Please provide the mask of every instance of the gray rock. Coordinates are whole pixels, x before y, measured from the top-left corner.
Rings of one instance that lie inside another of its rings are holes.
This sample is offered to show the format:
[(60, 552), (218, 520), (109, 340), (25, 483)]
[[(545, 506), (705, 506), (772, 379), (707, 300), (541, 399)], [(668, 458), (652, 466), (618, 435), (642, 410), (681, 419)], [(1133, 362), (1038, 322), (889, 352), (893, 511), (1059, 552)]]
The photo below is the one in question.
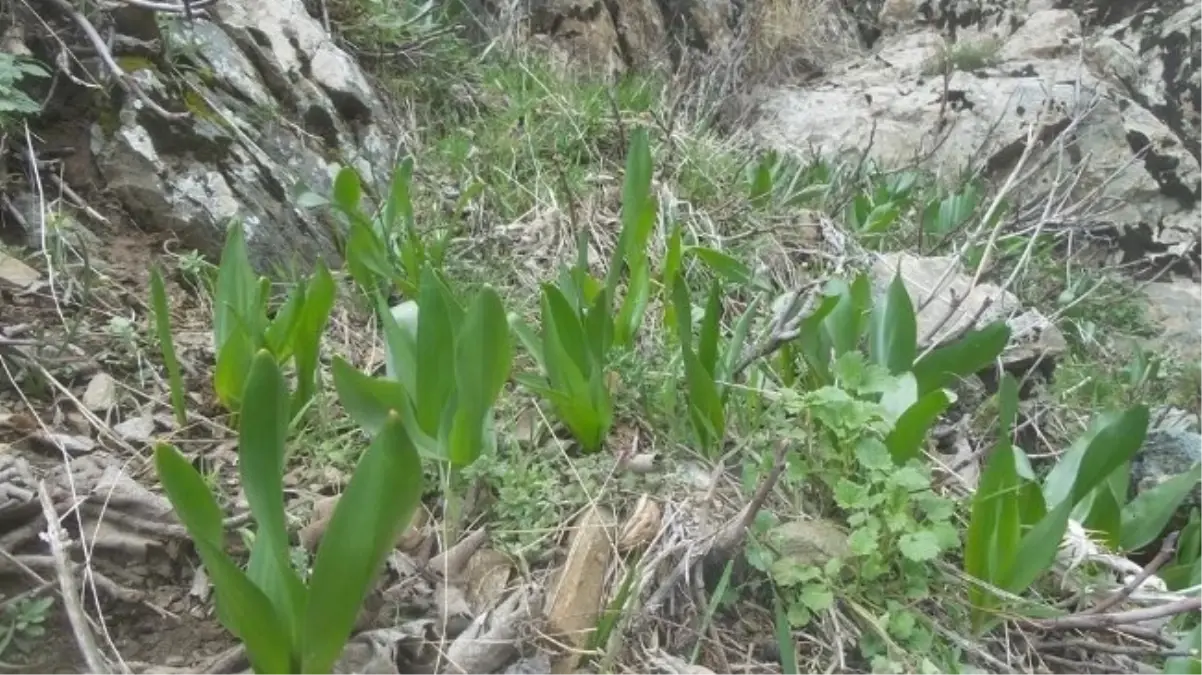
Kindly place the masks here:
[[(1202, 462), (1202, 436), (1198, 432), (1156, 429), (1148, 433), (1143, 446), (1131, 463), (1131, 483), (1133, 496), (1153, 488), (1171, 478), (1190, 469), (1195, 463)], [(1194, 490), (1183, 503), (1183, 508), (1195, 507), (1200, 505), (1199, 493)]]
[(1153, 348), (1174, 353), (1178, 356), (1193, 360), (1202, 352), (1202, 285), (1187, 279), (1148, 283), (1143, 289), (1147, 300), (1146, 310), (1148, 318), (1159, 326), (1159, 335), (1151, 340)]
[[(1172, 257), (1195, 256), (1202, 236), (1199, 211), (1200, 173), (1196, 139), (1177, 133), (1173, 111), (1145, 96), (1147, 108), (1129, 93), (1131, 88), (1098, 72), (1097, 58), (1082, 62), (1072, 44), (1077, 24), (1067, 13), (1037, 12), (1012, 37), (1005, 25), (976, 39), (1004, 39), (992, 57), (998, 62), (969, 71), (951, 70), (946, 86), (941, 73), (933, 76), (933, 66), (949, 47), (944, 34), (932, 30), (885, 37), (873, 59), (854, 58), (829, 66), (823, 79), (804, 87), (764, 91), (758, 102), (759, 117), (750, 129), (761, 145), (800, 156), (816, 153), (858, 161), (864, 152), (884, 166), (900, 166), (921, 159), (926, 168), (954, 176), (970, 161), (991, 179), (1002, 179), (1012, 171), (1032, 123), (1048, 135), (1069, 129), (1062, 160), (1036, 172), (1020, 188), (1032, 200), (1053, 187), (1053, 171), (1081, 170), (1072, 197), (1089, 198), (1089, 207), (1071, 217), (1079, 225), (1116, 232), (1131, 259), (1149, 253)], [(1126, 52), (1132, 74), (1160, 72), (1169, 77), (1169, 52), (1164, 52), (1160, 70), (1148, 63), (1156, 55), (1130, 50), (1111, 37), (1114, 52)], [(1173, 18), (1158, 29), (1147, 25), (1142, 33), (1159, 30), (1184, 39)], [(1196, 90), (1184, 85), (1180, 109), (1187, 110)], [(956, 97), (945, 101), (945, 89)]]
[(176, 235), (184, 246), (217, 257), (230, 222), (242, 222), (252, 263), (263, 274), (278, 265), (304, 267), (323, 257), (332, 265), (339, 264), (336, 241), (341, 225), (327, 213), (299, 209), (292, 197), (302, 187), (327, 195), (339, 165), (352, 165), (370, 188), (391, 168), (394, 149), (388, 139), (397, 137), (396, 127), (356, 63), (305, 10), (300, 0), (265, 3), (249, 0), (222, 2), (211, 20), (199, 19), (186, 28), (164, 23), (161, 38), (174, 49), (193, 54), (207, 75), (187, 74), (182, 99), (152, 67), (134, 73), (141, 87), (165, 108), (191, 112), (188, 120), (172, 121), (159, 118), (131, 97), (108, 123), (92, 125), (92, 148), (101, 181), (140, 225), (161, 229)]

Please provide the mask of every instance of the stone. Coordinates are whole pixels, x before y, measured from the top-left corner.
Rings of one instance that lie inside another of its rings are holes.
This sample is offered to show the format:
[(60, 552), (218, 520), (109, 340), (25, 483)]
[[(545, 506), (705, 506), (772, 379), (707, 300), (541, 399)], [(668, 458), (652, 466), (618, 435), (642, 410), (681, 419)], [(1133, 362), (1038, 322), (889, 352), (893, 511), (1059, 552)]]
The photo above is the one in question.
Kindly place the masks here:
[(1043, 59), (1059, 57), (1075, 51), (1079, 48), (1082, 34), (1081, 23), (1075, 12), (1068, 10), (1050, 10), (1033, 13), (1027, 20), (1005, 43), (1000, 53), (1001, 58), (1013, 61), (1028, 59)]
[(40, 280), (41, 276), (37, 271), (16, 258), (0, 252), (0, 282), (6, 286), (20, 290), (27, 290)]
[(117, 393), (115, 380), (106, 373), (102, 372), (97, 374), (90, 380), (81, 400), (84, 406), (93, 412), (102, 413), (112, 409), (116, 404)]
[[(1040, 169), (1021, 188), (1037, 194), (1052, 187), (1055, 170), (1081, 170), (1071, 197), (1093, 200), (1081, 223), (1113, 234), (1122, 244), (1123, 262), (1147, 258), (1196, 259), (1202, 238), (1199, 204), (1202, 181), (1195, 138), (1177, 133), (1173, 113), (1154, 103), (1145, 106), (1129, 96), (1126, 88), (1083, 68), (1077, 55), (1043, 56), (1075, 27), (1067, 14), (1041, 13), (1029, 31), (1044, 30), (1043, 37), (1023, 32), (1002, 43), (999, 63), (970, 72), (952, 70), (945, 85), (942, 76), (931, 77), (931, 65), (947, 47), (944, 36), (929, 30), (882, 38), (873, 60), (854, 58), (830, 65), (823, 78), (800, 88), (765, 89), (753, 106), (759, 112), (749, 130), (760, 146), (803, 157), (816, 154), (858, 162), (864, 153), (883, 166), (902, 166), (918, 160), (924, 168), (946, 175), (956, 175), (970, 156), (988, 180), (1002, 181), (1012, 171), (1032, 121), (1049, 137), (1074, 125), (1062, 139), (1076, 165)], [(1133, 72), (1143, 72), (1142, 55), (1132, 52)]]
[(101, 184), (139, 222), (149, 223), (179, 238), (182, 245), (214, 258), (219, 255), (229, 223), (238, 221), (244, 229), (251, 262), (261, 274), (280, 266), (307, 266), (322, 258), (332, 267), (340, 263), (336, 241), (341, 225), (327, 209), (301, 209), (294, 196), (309, 191), (326, 195), (341, 164), (353, 166), (365, 184), (377, 182), (376, 170), (391, 170), (397, 128), (360, 68), (298, 0), (267, 3), (233, 0), (216, 7), (212, 19), (199, 18), (188, 26), (163, 24), (161, 39), (192, 55), (211, 78), (190, 77), (183, 100), (175, 100), (165, 75), (148, 66), (131, 74), (151, 97), (168, 109), (187, 108), (191, 118), (185, 123), (167, 123), (144, 111), (132, 97), (103, 124), (92, 124), (90, 148)]
[(78, 457), (92, 452), (96, 447), (96, 442), (89, 437), (55, 433), (39, 433), (34, 436), (35, 440), (52, 451), (65, 452), (68, 456)]
[(602, 608), (606, 586), (605, 575), (614, 551), (614, 519), (612, 514), (602, 507), (593, 505), (583, 513), (572, 531), (566, 560), (546, 598), (546, 634), (569, 649), (555, 659), (552, 672), (561, 673), (574, 672), (580, 657), (580, 650), (595, 627)]
[(1142, 289), (1147, 300), (1146, 309), (1147, 318), (1159, 327), (1158, 335), (1151, 340), (1152, 348), (1163, 349), (1181, 358), (1196, 362), (1202, 350), (1202, 285), (1187, 279), (1164, 282), (1153, 282), (1145, 285)]
[(145, 443), (149, 442), (154, 432), (154, 421), (153, 416), (147, 414), (129, 418), (114, 426), (113, 431), (125, 441), (130, 442)]
[[(1197, 463), (1202, 461), (1202, 436), (1196, 432), (1158, 429), (1148, 432), (1143, 445), (1131, 462), (1131, 494), (1135, 496), (1155, 487), (1175, 476), (1189, 470)], [(1187, 509), (1201, 505), (1197, 490), (1191, 492), (1182, 505), (1182, 509)]]

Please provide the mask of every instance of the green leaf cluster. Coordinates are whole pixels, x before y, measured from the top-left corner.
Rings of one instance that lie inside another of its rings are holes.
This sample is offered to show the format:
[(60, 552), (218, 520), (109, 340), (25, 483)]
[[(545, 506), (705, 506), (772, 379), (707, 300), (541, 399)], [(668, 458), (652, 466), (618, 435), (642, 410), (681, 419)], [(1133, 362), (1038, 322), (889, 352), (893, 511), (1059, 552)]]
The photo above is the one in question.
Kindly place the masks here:
[[(974, 587), (972, 600), (976, 611), (974, 622), (979, 629), (987, 624), (989, 612), (998, 606), (1000, 599), (991, 587), (1013, 594), (1021, 593), (1051, 567), (1071, 519), (1103, 535), (1105, 543), (1115, 551), (1135, 551), (1158, 538), (1185, 497), (1197, 487), (1202, 468), (1198, 465), (1129, 501), (1127, 497), (1131, 459), (1143, 445), (1149, 421), (1148, 409), (1142, 405), (1098, 416), (1063, 455), (1041, 483), (1037, 480), (1024, 453), (1011, 441), (1017, 408), (1017, 383), (1007, 374), (998, 393), (1000, 417), (999, 439), (991, 452), (972, 505), (965, 555), (965, 571), (989, 585)], [(1197, 573), (1197, 554), (1177, 562), (1184, 578)]]
[[(239, 439), (239, 476), (257, 528), (246, 569), (242, 569), (227, 553), (222, 511), (199, 472), (175, 447), (163, 444), (155, 448), (155, 463), (163, 488), (186, 528), (214, 585), (219, 621), (243, 643), (255, 672), (290, 673), (330, 673), (352, 630), (360, 606), (402, 528), (408, 525), (422, 495), (422, 474), (419, 456), (395, 411), (389, 414), (361, 459), (334, 512), (315, 559), (312, 573), (307, 585), (291, 565), (283, 489), (290, 395), (275, 357), (264, 348), (251, 357), (245, 387), (238, 398), (243, 401)], [(356, 399), (366, 398), (361, 390), (357, 397), (345, 396), (342, 404), (353, 412)]]
[(370, 434), (379, 434), (393, 410), (399, 415), (419, 451), (427, 457), (459, 467), (468, 466), (496, 443), (492, 430), (492, 409), (511, 372), (513, 345), (505, 311), (497, 292), (487, 285), (478, 291), (466, 308), (460, 304), (444, 280), (427, 264), (422, 270), (417, 301), (408, 301), (390, 310), (378, 298), (378, 315), (385, 328), (387, 378), (371, 378), (340, 358), (334, 358), (333, 371), (340, 398), (356, 402), (347, 408), (353, 419)]
[[(357, 172), (352, 167), (343, 167), (335, 177), (331, 203), (347, 222), (347, 233), (343, 246), (348, 271), (361, 289), (371, 298), (380, 293), (386, 295), (395, 288), (408, 298), (418, 297), (424, 267), (442, 269), (452, 232), (448, 229), (431, 238), (418, 230), (412, 204), (411, 188), (414, 163), (412, 157), (406, 157), (395, 167), (382, 207), (370, 215), (363, 210), (364, 190)], [(480, 188), (477, 183), (460, 195), (457, 210), (476, 195)]]
[(240, 223), (234, 221), (229, 227), (215, 286), (213, 340), (217, 358), (213, 385), (219, 400), (231, 412), (240, 412), (249, 372), (256, 353), (266, 349), (280, 366), (292, 361), (298, 382), (288, 410), (294, 416), (305, 408), (318, 390), (318, 369), (320, 341), (333, 306), (336, 291), (334, 281), (324, 263), (318, 261), (314, 274), (304, 283), (293, 284), (283, 303), (269, 316), (271, 285), (267, 278), (256, 275), (250, 263), (244, 233)]
[[(647, 251), (649, 239), (657, 221), (658, 204), (652, 192), (652, 163), (646, 130), (640, 128), (632, 134), (622, 194), (621, 231), (604, 280), (593, 277), (589, 271), (589, 241), (585, 232), (578, 239), (578, 257), (573, 267), (562, 269), (557, 283), (542, 283), (538, 334), (516, 315), (509, 317), (514, 331), (537, 365), (541, 374), (519, 374), (518, 381), (550, 403), (556, 415), (588, 453), (601, 448), (613, 423), (613, 407), (608, 377), (612, 349), (630, 347), (638, 333), (651, 297), (651, 268)], [(621, 303), (614, 304), (625, 272), (627, 285)]]

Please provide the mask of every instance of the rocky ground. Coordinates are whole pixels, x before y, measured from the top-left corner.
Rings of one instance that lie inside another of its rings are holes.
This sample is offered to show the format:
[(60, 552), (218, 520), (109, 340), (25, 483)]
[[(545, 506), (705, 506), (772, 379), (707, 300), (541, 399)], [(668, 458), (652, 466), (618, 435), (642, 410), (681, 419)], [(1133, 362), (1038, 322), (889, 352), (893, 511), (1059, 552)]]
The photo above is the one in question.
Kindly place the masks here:
[[(368, 371), (384, 362), (379, 329), (341, 269), (344, 222), (329, 204), (339, 166), (353, 167), (379, 203), (399, 156), (414, 156), (413, 204), (424, 236), (446, 242), (445, 273), (467, 287), (492, 284), (515, 314), (537, 317), (539, 286), (576, 258), (579, 232), (590, 233), (594, 261), (608, 259), (617, 242), (627, 145), (636, 127), (649, 130), (661, 218), (646, 247), (658, 275), (677, 225), (688, 246), (708, 247), (740, 281), (717, 296), (731, 323), (753, 305), (752, 344), (772, 339), (771, 299), (863, 271), (878, 297), (897, 273), (915, 306), (920, 351), (998, 320), (1012, 335), (996, 365), (952, 386), (956, 396), (922, 445), (928, 463), (901, 503), (856, 504), (839, 486), (891, 487), (889, 475), (818, 443), (817, 408), (798, 409), (773, 353), (738, 382), (723, 443), (707, 453), (691, 431), (666, 330), (668, 302), (653, 297), (641, 336), (606, 372), (615, 418), (601, 451), (586, 454), (537, 396), (511, 382), (497, 407), (498, 450), (455, 477), (466, 498), (450, 519), (436, 466), (429, 469), (424, 507), (399, 541), (365, 607), (339, 672), (1197, 672), (1197, 622), (1171, 609), (1197, 600), (1197, 494), (1177, 507), (1163, 535), (1128, 551), (1071, 527), (1060, 557), (1001, 626), (982, 634), (969, 629), (970, 582), (961, 568), (971, 502), (993, 442), (999, 369), (1022, 380), (1016, 441), (1042, 480), (1100, 413), (1143, 403), (1152, 411), (1146, 440), (1130, 465), (1131, 498), (1198, 467), (1202, 339), (1199, 6), (1189, 3), (764, 0), (758, 3), (555, 0), (446, 7), (380, 0), (221, 0), (183, 5), (29, 0), (0, 8), (0, 448), (0, 670), (18, 672), (244, 672), (246, 654), (215, 617), (210, 582), (154, 473), (153, 445), (174, 443), (222, 497), (232, 552), (243, 553), (253, 526), (239, 482), (237, 427), (214, 393), (213, 279), (229, 222), (243, 223), (251, 263), (283, 289), (321, 258), (335, 269), (340, 291), (323, 344), (323, 369), (335, 354)], [(297, 567), (305, 570), (365, 442), (328, 390), (315, 403), (317, 425), (294, 437), (284, 486)], [(187, 424), (175, 419), (148, 289), (153, 267), (164, 271), (175, 347), (186, 385)], [(916, 516), (864, 547), (868, 526), (914, 506)], [(1152, 618), (1085, 619), (1142, 609)]]

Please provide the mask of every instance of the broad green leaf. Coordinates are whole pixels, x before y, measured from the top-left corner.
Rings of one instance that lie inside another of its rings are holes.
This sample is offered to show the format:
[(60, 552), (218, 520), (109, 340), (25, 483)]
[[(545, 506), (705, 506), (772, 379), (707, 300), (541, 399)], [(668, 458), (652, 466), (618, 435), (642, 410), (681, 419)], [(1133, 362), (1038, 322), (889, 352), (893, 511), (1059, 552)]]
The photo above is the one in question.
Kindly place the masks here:
[(1070, 497), (1083, 458), (1091, 442), (1100, 430), (1113, 421), (1113, 415), (1101, 414), (1090, 421), (1089, 427), (1079, 436), (1074, 441), (1066, 451), (1062, 453), (1043, 481), (1043, 492), (1045, 501), (1049, 506), (1053, 506)]
[(604, 364), (613, 341), (614, 327), (611, 312), (611, 299), (607, 290), (602, 290), (594, 297), (583, 318), (583, 336), (586, 341), (589, 353), (598, 369)]
[(466, 314), (455, 349), (455, 377), (457, 404), (448, 450), (450, 461), (457, 466), (466, 466), (476, 460), (481, 450), (485, 418), (490, 414), (492, 406), (508, 378), (512, 361), (513, 348), (504, 310), (498, 295), (491, 287), (485, 287), (477, 295)]
[(417, 357), (416, 352), (417, 328), (420, 309), (415, 301), (405, 301), (390, 309), (382, 295), (376, 294), (377, 315), (381, 322), (385, 342), (386, 376), (401, 382), (410, 398), (417, 396)]
[[(895, 424), (900, 417), (918, 403), (919, 399), (916, 380), (911, 373), (906, 372), (899, 375), (890, 376), (885, 380), (862, 389), (860, 393), (876, 392), (880, 393), (881, 397), (879, 402), (886, 418), (890, 423)], [(849, 356), (862, 357), (858, 352), (850, 352), (841, 359), (836, 361), (836, 371), (843, 360)]]
[(1202, 512), (1197, 508), (1192, 508), (1188, 520), (1180, 535), (1176, 557), (1177, 562), (1181, 563), (1199, 560), (1202, 556)]
[(677, 338), (683, 351), (692, 351), (692, 306), (687, 285), (683, 277), (677, 276), (672, 282), (672, 301), (676, 322), (676, 328)]
[(1018, 384), (1011, 374), (1007, 373), (1002, 376), (997, 395), (999, 414), (999, 438), (1008, 442), (1012, 442), (1013, 429), (1017, 419), (1019, 391)]
[(998, 321), (978, 330), (970, 331), (957, 341), (933, 350), (913, 365), (913, 371), (919, 383), (920, 394), (949, 386), (956, 379), (971, 376), (992, 364), (1005, 348), (1010, 336), (1010, 329), (1004, 321)]
[(1003, 589), (1016, 594), (1022, 592), (1050, 568), (1054, 561), (1065, 532), (1072, 509), (1072, 504), (1067, 499), (1054, 508), (1023, 536), (1021, 540), (1014, 549), (1015, 553), (1013, 562), (1001, 585)]
[(413, 169), (413, 157), (407, 157), (395, 167), (392, 177), (388, 199), (385, 204), (383, 213), (385, 226), (388, 231), (395, 231), (399, 220), (407, 232), (414, 226), (414, 215), (410, 195), (410, 188)]
[(712, 378), (694, 354), (690, 350), (683, 352), (686, 382), (689, 395), (689, 405), (691, 410), (696, 416), (694, 422), (703, 425), (696, 430), (703, 444), (711, 447), (722, 442), (725, 431), (725, 420), (722, 402)]
[(1160, 536), (1181, 504), (1188, 495), (1196, 493), (1198, 483), (1202, 478), (1202, 464), (1195, 463), (1191, 469), (1175, 476), (1161, 484), (1138, 495), (1122, 509), (1120, 547), (1123, 551), (1134, 551), (1143, 548)]
[(311, 400), (318, 390), (318, 364), (320, 356), (320, 344), (334, 304), (336, 289), (334, 281), (324, 262), (319, 261), (306, 290), (305, 301), (292, 342), (297, 376), (297, 387), (291, 414), (296, 415)]
[(416, 348), (416, 381), (417, 389), (414, 393), (414, 401), (418, 423), (424, 433), (437, 436), (449, 398), (454, 390), (455, 340), (455, 326), (453, 322), (452, 305), (454, 301), (446, 287), (441, 284), (432, 268), (426, 266), (422, 272), (418, 302), (419, 308)]
[(354, 169), (348, 166), (344, 166), (340, 169), (335, 178), (333, 189), (333, 202), (346, 213), (359, 213), (361, 209), (362, 191), (360, 178)]
[(556, 390), (552, 390), (546, 394), (546, 398), (551, 402), (557, 416), (568, 428), (572, 435), (580, 444), (584, 451), (590, 453), (598, 451), (606, 440), (612, 421), (612, 412), (607, 393), (595, 398), (594, 391), (590, 389), (583, 397), (573, 397)]
[(151, 297), (157, 337), (164, 364), (167, 371), (170, 390), (170, 397), (176, 422), (181, 428), (187, 424), (187, 415), (183, 379), (179, 362), (176, 356), (171, 326), (170, 311), (163, 279), (157, 265), (151, 268)]
[(827, 294), (839, 296), (838, 303), (824, 321), (824, 326), (830, 338), (835, 359), (847, 352), (857, 349), (871, 304), (871, 284), (866, 275), (859, 275), (851, 285), (841, 280), (835, 279), (828, 285)]
[(839, 302), (839, 297), (834, 295), (824, 295), (822, 301), (812, 313), (800, 322), (798, 340), (802, 355), (810, 369), (817, 377), (822, 385), (831, 383), (831, 346), (829, 337), (823, 327), (823, 322)]
[(670, 294), (672, 286), (680, 270), (683, 253), (683, 249), (681, 229), (679, 223), (674, 223), (667, 239), (666, 251), (660, 275), (660, 281), (666, 295)]
[(545, 366), (542, 346), (538, 336), (528, 323), (515, 313), (510, 312), (507, 318), (510, 329), (533, 360), (540, 371), (545, 371)]
[(408, 399), (402, 385), (398, 382), (380, 378), (373, 378), (359, 370), (338, 356), (334, 356), (331, 368), (336, 392), (341, 403), (350, 417), (371, 437), (379, 434), (388, 418), (390, 410), (400, 410), (408, 405)]
[(291, 289), (285, 302), (276, 312), (275, 316), (267, 325), (264, 335), (264, 346), (276, 359), (280, 363), (284, 363), (292, 356), (293, 342), (293, 336), (300, 316), (300, 312), (306, 301), (306, 287), (300, 284), (294, 284)]
[(258, 291), (258, 281), (250, 264), (243, 229), (240, 222), (234, 221), (229, 224), (218, 273), (215, 291), (213, 324), (214, 328), (214, 348), (219, 355), (230, 337), (241, 330), (240, 325), (245, 324), (246, 328), (253, 330), (254, 326), (251, 315), (257, 305)]
[(605, 287), (610, 297), (615, 297), (623, 268), (623, 261), (632, 261), (636, 255), (644, 255), (646, 242), (655, 221), (657, 207), (651, 193), (652, 163), (646, 129), (638, 128), (633, 131), (630, 138), (622, 196), (621, 232), (607, 273)]
[(250, 338), (243, 332), (239, 331), (230, 335), (218, 354), (214, 376), (214, 388), (219, 401), (229, 410), (235, 412), (240, 409), (246, 378), (251, 366), (254, 350), (254, 346)]
[(761, 208), (767, 205), (773, 190), (773, 156), (767, 155), (749, 169), (749, 188), (748, 201), (753, 207)]
[(885, 442), (895, 463), (901, 465), (920, 455), (925, 440), (933, 424), (948, 406), (952, 402), (944, 390), (938, 390), (929, 393), (921, 398), (898, 418)]
[(392, 281), (393, 271), (388, 260), (385, 244), (366, 224), (352, 220), (349, 226), (345, 247), (345, 257), (348, 270), (361, 291), (371, 297), (377, 292), (383, 290), (381, 286)]
[(628, 283), (627, 292), (614, 325), (614, 342), (620, 346), (627, 346), (631, 344), (641, 325), (650, 299), (651, 290), (650, 267), (645, 258), (633, 267)]
[(663, 307), (663, 325), (670, 335), (675, 335), (677, 323), (675, 315), (675, 306), (672, 300), (676, 279), (680, 272), (682, 260), (682, 240), (681, 229), (679, 223), (673, 223), (667, 242), (665, 255), (660, 275), (660, 296)]
[(779, 595), (773, 593), (775, 633), (778, 650), (781, 656), (781, 672), (785, 675), (799, 675), (801, 671), (798, 666), (796, 648), (796, 643), (792, 636), (792, 627)]
[[(989, 585), (1000, 586), (1006, 569), (1011, 566), (1016, 551), (1013, 546), (1019, 539), (1021, 533), (1014, 492), (1017, 482), (1012, 446), (1004, 440), (992, 450), (973, 498), (964, 554), (965, 572)], [(996, 603), (995, 596), (986, 589), (973, 585), (969, 590), (971, 601), (977, 612), (974, 616), (975, 628), (981, 627), (982, 614)]]
[[(1093, 434), (1081, 456), (1080, 461), (1075, 473), (1069, 500), (1074, 505), (1124, 463), (1129, 461), (1142, 446), (1145, 438), (1149, 417), (1148, 408), (1142, 405), (1131, 408), (1116, 416), (1105, 418), (1104, 424)], [(1045, 487), (1045, 496), (1049, 506), (1058, 503)]]
[(865, 218), (861, 227), (861, 232), (865, 234), (880, 234), (886, 231), (896, 220), (899, 214), (898, 206), (894, 203), (890, 202), (878, 205), (871, 210)]
[(547, 342), (550, 328), (555, 338), (557, 352), (561, 352), (577, 370), (581, 376), (588, 377), (591, 373), (592, 361), (589, 357), (589, 351), (579, 316), (559, 289), (549, 284), (543, 284), (542, 304), (543, 308), (544, 352), (552, 385), (558, 387), (556, 383), (562, 363), (552, 363), (551, 351)]
[(737, 285), (747, 285), (753, 280), (752, 270), (746, 265), (730, 255), (711, 248), (700, 246), (692, 246), (688, 248), (688, 252), (693, 254), (705, 263), (710, 269), (730, 283)]
[(711, 285), (704, 314), (701, 322), (696, 355), (699, 362), (711, 379), (714, 378), (717, 363), (722, 309), (721, 298), (721, 289), (718, 280), (713, 280)]
[(287, 386), (272, 353), (261, 349), (253, 360), (245, 388), (243, 409), (240, 417), (238, 465), (242, 488), (257, 527), (255, 539), (247, 569), (247, 577), (267, 595), (281, 618), (289, 625), (290, 631), (298, 638), (299, 626), (292, 623), (300, 614), (304, 599), (303, 587), (291, 564), (288, 551), (289, 540), (284, 511), (283, 479), (286, 439), (290, 418)]
[[(1129, 469), (1121, 466), (1105, 481), (1090, 493), (1089, 506), (1080, 522), (1089, 531), (1099, 533), (1109, 549), (1118, 550), (1122, 528), (1122, 502), (1126, 499), (1125, 480), (1119, 480), (1120, 473), (1124, 479)], [(1124, 488), (1120, 493), (1113, 483), (1122, 483)]]
[(899, 273), (894, 278), (885, 295), (874, 309), (869, 337), (869, 352), (873, 363), (883, 365), (893, 374), (910, 370), (914, 364), (917, 345), (917, 330), (915, 314), (909, 295)]
[(362, 603), (387, 554), (395, 545), (398, 537), (409, 524), (422, 496), (422, 467), (416, 448), (404, 429), (399, 415), (393, 413), (362, 457), (334, 511), (314, 561), (301, 645), (303, 673), (330, 673), (351, 633)]
[(156, 470), (164, 490), (193, 541), (215, 589), (218, 614), (223, 623), (244, 645), (253, 670), (263, 673), (295, 672), (298, 664), (292, 663), (292, 645), (288, 630), (267, 596), (229, 559), (223, 549), (224, 533), (222, 514), (203, 479), (192, 465), (172, 446), (161, 444), (155, 448)]

